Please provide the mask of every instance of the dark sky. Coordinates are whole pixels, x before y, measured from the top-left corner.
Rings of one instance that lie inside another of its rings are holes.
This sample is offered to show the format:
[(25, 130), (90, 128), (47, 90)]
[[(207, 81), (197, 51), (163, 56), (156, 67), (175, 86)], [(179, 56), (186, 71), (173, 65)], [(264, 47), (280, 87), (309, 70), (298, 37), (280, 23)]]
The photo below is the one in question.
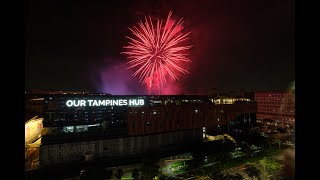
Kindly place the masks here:
[(188, 75), (180, 82), (184, 90), (193, 93), (202, 89), (223, 88), (257, 90), (286, 89), (295, 78), (294, 41), (294, 0), (240, 0), (179, 0), (144, 0), (90, 1), (54, 1), (32, 0), (25, 3), (25, 86), (27, 90), (36, 89), (87, 90), (100, 92), (105, 91), (112, 91), (112, 86), (125, 86), (124, 90), (119, 93), (141, 93), (142, 87), (138, 84), (136, 79), (130, 77), (130, 73), (123, 71), (122, 64), (126, 63), (126, 58), (121, 54), (122, 48), (127, 42), (126, 36), (131, 34), (128, 28), (134, 25), (146, 15), (165, 18), (171, 9), (176, 18), (184, 17), (184, 27), (191, 32), (191, 41), (194, 46), (190, 51), (191, 64)]

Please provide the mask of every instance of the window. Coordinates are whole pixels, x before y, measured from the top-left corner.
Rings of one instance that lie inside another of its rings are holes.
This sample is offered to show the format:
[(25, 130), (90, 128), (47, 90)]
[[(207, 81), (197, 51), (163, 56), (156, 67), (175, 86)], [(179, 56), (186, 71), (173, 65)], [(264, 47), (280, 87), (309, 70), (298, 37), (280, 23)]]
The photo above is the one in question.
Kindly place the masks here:
[(74, 128), (73, 126), (65, 126), (64, 128), (63, 126), (63, 131), (67, 133), (69, 132), (73, 132)]

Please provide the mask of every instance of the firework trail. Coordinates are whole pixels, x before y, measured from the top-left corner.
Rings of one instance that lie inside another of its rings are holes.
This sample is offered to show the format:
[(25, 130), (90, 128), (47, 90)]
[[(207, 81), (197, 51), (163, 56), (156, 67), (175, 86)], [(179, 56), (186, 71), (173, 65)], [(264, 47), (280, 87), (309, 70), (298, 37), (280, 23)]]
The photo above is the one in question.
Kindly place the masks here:
[(171, 18), (172, 12), (170, 11), (166, 20), (158, 20), (154, 23), (150, 16), (145, 18), (144, 22), (140, 21), (137, 27), (129, 28), (132, 33), (133, 33), (134, 37), (127, 37), (129, 40), (129, 45), (124, 46), (125, 51), (121, 54), (125, 54), (129, 60), (127, 63), (127, 69), (134, 68), (136, 69), (132, 76), (139, 76), (140, 82), (146, 86), (149, 93), (156, 93), (161, 94), (161, 90), (167, 85), (170, 80), (177, 81), (180, 75), (190, 73), (182, 67), (191, 60), (188, 57), (187, 50), (191, 48), (191, 45), (184, 45), (190, 32), (184, 33), (182, 25), (183, 23), (182, 18), (178, 21), (172, 20)]

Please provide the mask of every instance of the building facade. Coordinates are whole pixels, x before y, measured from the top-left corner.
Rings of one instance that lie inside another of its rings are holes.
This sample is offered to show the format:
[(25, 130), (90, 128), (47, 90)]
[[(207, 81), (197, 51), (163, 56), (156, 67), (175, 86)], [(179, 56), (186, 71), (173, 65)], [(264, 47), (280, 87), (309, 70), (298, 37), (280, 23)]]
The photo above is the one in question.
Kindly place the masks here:
[(263, 121), (264, 120), (268, 120), (274, 124), (276, 123), (282, 125), (280, 126), (287, 125), (294, 126), (295, 122), (295, 96), (294, 92), (288, 91), (265, 91), (261, 92), (255, 92), (255, 100), (257, 103), (257, 120)]
[(207, 129), (207, 133), (216, 134), (228, 133), (229, 130), (228, 126), (235, 120), (249, 120), (249, 122), (255, 121), (256, 111), (256, 103), (249, 100), (238, 99), (226, 102), (206, 96), (193, 96), (189, 95), (169, 96), (115, 96), (107, 94), (65, 94), (63, 93), (55, 94), (50, 93), (43, 96), (43, 126), (46, 130), (46, 135), (42, 137), (42, 141), (39, 158), (42, 165), (76, 161), (82, 159), (89, 154), (98, 159), (115, 157), (136, 156), (152, 151), (156, 151), (160, 152), (169, 151), (179, 146), (201, 143), (203, 140), (203, 128)]
[(156, 154), (178, 150), (178, 148), (182, 148), (188, 145), (200, 143), (200, 139), (202, 138), (202, 132), (198, 130), (190, 130), (186, 131), (181, 131), (166, 133), (155, 134), (146, 136), (132, 136), (108, 138), (91, 140), (76, 141), (61, 143), (42, 144), (40, 151), (40, 161), (42, 166), (51, 165), (59, 163), (78, 162), (85, 161), (86, 156), (90, 156), (94, 159), (118, 159), (132, 157), (141, 157), (145, 153), (155, 152)]

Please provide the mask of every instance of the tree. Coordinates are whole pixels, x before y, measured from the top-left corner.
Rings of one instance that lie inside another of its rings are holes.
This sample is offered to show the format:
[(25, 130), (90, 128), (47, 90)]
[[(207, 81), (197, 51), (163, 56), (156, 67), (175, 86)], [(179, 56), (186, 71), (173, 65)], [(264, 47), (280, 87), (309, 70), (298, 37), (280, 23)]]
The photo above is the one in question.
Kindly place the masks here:
[(160, 180), (166, 180), (168, 178), (164, 175), (162, 173), (159, 177)]
[(223, 177), (224, 180), (243, 180), (244, 179), (241, 175), (237, 173), (236, 175), (232, 175), (228, 174)]
[(117, 179), (121, 179), (122, 175), (124, 174), (122, 169), (118, 169), (116, 174), (115, 175)]
[(135, 180), (139, 179), (139, 170), (136, 168), (134, 168), (132, 172), (132, 178)]
[(94, 167), (86, 169), (82, 174), (81, 172), (80, 179), (81, 180), (97, 180), (106, 179), (106, 172), (104, 168), (101, 168)]
[(218, 172), (214, 174), (209, 174), (209, 176), (211, 179), (218, 180), (242, 180), (244, 179), (241, 175), (237, 173), (236, 175), (232, 175), (228, 174), (224, 175), (222, 172)]
[(281, 139), (277, 139), (273, 141), (278, 144), (279, 148), (279, 150), (281, 150), (281, 146), (282, 140)]
[(193, 162), (195, 167), (198, 167), (203, 163), (205, 155), (203, 152), (195, 151), (192, 153), (193, 158)]
[(107, 170), (106, 173), (106, 179), (111, 179), (112, 177), (113, 171), (111, 170)]
[(260, 164), (263, 166), (264, 170), (263, 169), (264, 175), (265, 176), (267, 174), (273, 175), (276, 174), (282, 170), (281, 164), (272, 158), (268, 158), (264, 157), (264, 158), (260, 160)]
[(241, 177), (243, 176), (237, 173), (235, 174), (237, 175), (232, 176), (232, 179), (237, 180), (243, 180), (245, 178)]
[(153, 178), (159, 174), (159, 166), (153, 163), (146, 163), (140, 168), (142, 169), (140, 169), (142, 173), (143, 179), (147, 179), (148, 180)]
[(218, 172), (210, 173), (209, 176), (210, 178), (216, 180), (223, 180), (224, 178), (224, 174), (220, 171), (216, 171)]
[(258, 179), (259, 179), (261, 172), (259, 169), (252, 165), (247, 165), (245, 172), (249, 175), (248, 176), (253, 178), (254, 177), (258, 177)]

